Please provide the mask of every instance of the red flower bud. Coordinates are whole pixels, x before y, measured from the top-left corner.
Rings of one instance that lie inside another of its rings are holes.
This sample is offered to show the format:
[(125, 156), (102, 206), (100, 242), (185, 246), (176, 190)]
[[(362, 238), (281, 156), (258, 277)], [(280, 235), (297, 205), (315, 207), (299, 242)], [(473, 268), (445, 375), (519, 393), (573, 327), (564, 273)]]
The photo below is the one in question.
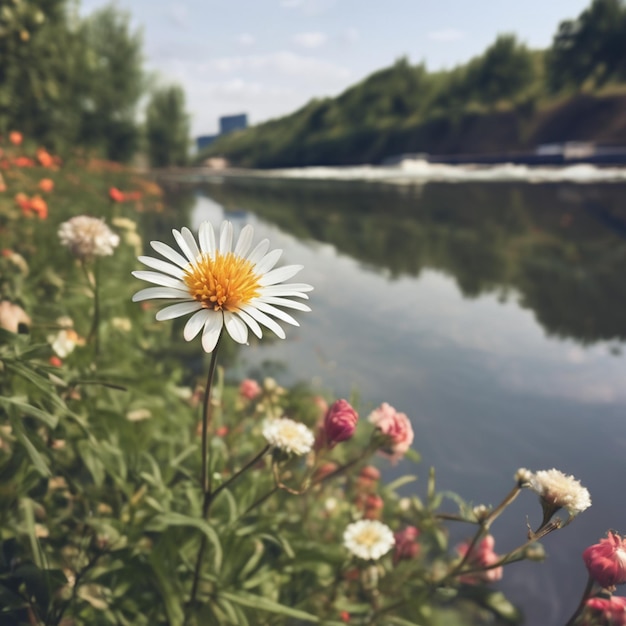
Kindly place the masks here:
[(605, 588), (626, 582), (626, 539), (622, 539), (620, 536), (609, 531), (606, 539), (601, 539), (599, 543), (591, 546), (584, 550), (583, 555), (583, 559), (591, 577), (600, 585)]
[(358, 414), (346, 400), (340, 399), (335, 402), (328, 410), (324, 419), (324, 433), (328, 446), (332, 448), (335, 445), (352, 437), (354, 433), (358, 419)]

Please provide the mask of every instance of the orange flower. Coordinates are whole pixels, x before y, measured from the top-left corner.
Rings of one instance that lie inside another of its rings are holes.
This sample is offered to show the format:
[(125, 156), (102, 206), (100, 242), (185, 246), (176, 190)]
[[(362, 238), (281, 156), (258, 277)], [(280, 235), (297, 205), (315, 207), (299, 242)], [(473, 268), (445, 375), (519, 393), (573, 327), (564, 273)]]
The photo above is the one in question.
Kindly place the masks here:
[(123, 202), (125, 199), (124, 193), (122, 192), (118, 189), (112, 186), (109, 190), (109, 195), (110, 199), (114, 202)]
[(51, 192), (54, 188), (54, 182), (53, 180), (48, 178), (44, 178), (39, 181), (38, 185), (39, 189), (40, 189), (45, 192)]
[(54, 164), (54, 160), (52, 156), (47, 152), (45, 148), (41, 147), (37, 149), (36, 157), (40, 164), (44, 167), (50, 167)]
[(49, 362), (51, 366), (57, 367), (61, 367), (62, 365), (62, 360), (58, 357), (53, 355), (49, 358)]
[(46, 219), (48, 216), (48, 208), (47, 204), (44, 199), (37, 195), (30, 200), (30, 209), (38, 214), (39, 219)]
[(35, 164), (33, 160), (28, 157), (23, 156), (19, 156), (21, 157), (18, 157), (13, 160), (13, 164), (18, 167), (33, 167)]
[(26, 194), (20, 192), (14, 197), (15, 201), (22, 211), (26, 214), (30, 214), (31, 210), (30, 205), (30, 200)]
[(23, 138), (22, 133), (21, 133), (17, 131), (11, 131), (9, 134), (9, 140), (12, 144), (17, 146), (22, 144)]

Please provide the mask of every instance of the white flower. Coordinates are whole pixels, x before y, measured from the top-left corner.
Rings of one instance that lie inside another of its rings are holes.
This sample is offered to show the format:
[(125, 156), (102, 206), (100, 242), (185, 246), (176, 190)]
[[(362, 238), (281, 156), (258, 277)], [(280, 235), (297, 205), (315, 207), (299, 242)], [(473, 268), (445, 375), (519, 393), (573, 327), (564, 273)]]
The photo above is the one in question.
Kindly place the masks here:
[(59, 226), (58, 235), (62, 245), (67, 246), (75, 256), (81, 259), (92, 257), (112, 255), (114, 250), (120, 243), (119, 236), (110, 230), (104, 220), (79, 214)]
[(383, 523), (376, 520), (369, 520), (363, 519), (349, 525), (344, 532), (343, 541), (346, 548), (356, 556), (365, 559), (378, 559), (388, 552), (392, 548), (395, 543), (394, 535), (391, 529)]
[(286, 452), (298, 455), (304, 455), (311, 451), (315, 438), (313, 432), (303, 424), (287, 418), (274, 418), (263, 421), (262, 433), (269, 444)]
[(224, 326), (235, 342), (247, 344), (249, 328), (257, 337), (262, 338), (261, 324), (281, 338), (285, 338), (284, 331), (274, 318), (299, 327), (295, 319), (278, 307), (310, 312), (309, 306), (289, 298), (308, 298), (306, 293), (314, 288), (304, 283), (282, 284), (303, 269), (301, 265), (291, 265), (272, 270), (282, 254), (282, 249), (268, 252), (269, 242), (266, 238), (250, 251), (254, 231), (249, 224), (244, 227), (233, 250), (233, 225), (227, 221), (222, 223), (218, 241), (210, 222), (202, 222), (198, 235), (199, 246), (189, 228), (171, 231), (183, 255), (164, 243), (153, 240), (150, 246), (167, 260), (144, 256), (138, 257), (142, 263), (156, 271), (134, 271), (133, 276), (157, 285), (137, 292), (133, 297), (134, 302), (152, 299), (173, 299), (179, 302), (161, 309), (156, 316), (156, 320), (166, 320), (192, 314), (185, 326), (183, 336), (189, 342), (202, 330), (202, 347), (207, 352), (213, 352)]
[(572, 518), (591, 506), (590, 494), (587, 489), (582, 486), (580, 482), (570, 475), (569, 476), (556, 469), (538, 471), (530, 478), (530, 488), (537, 493), (544, 502), (553, 507), (555, 511), (559, 508), (565, 508)]
[(531, 481), (533, 477), (533, 473), (529, 470), (525, 468), (519, 468), (514, 476), (515, 481), (517, 482), (520, 487), (524, 486), (528, 486)]

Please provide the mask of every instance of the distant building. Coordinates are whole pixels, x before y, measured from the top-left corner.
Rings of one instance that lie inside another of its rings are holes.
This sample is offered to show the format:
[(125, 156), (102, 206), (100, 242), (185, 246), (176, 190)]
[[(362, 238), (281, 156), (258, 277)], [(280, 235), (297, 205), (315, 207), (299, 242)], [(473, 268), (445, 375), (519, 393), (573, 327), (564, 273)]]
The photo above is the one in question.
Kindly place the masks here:
[(205, 135), (196, 137), (196, 147), (198, 152), (205, 148), (215, 141), (215, 139), (220, 135)]
[(220, 117), (219, 121), (220, 131), (220, 135), (247, 128), (247, 114), (242, 114), (224, 116)]
[(206, 135), (196, 137), (196, 148), (198, 152), (200, 152), (214, 142), (220, 136), (237, 130), (246, 129), (248, 125), (247, 115), (246, 113), (219, 117), (219, 133), (215, 135)]

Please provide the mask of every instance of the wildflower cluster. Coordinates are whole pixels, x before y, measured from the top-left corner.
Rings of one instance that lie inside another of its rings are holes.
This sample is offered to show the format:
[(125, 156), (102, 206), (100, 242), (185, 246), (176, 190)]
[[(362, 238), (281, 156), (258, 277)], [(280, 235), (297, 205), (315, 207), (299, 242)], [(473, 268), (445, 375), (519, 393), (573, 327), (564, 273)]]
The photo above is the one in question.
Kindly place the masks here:
[[(307, 318), (313, 285), (291, 281), (303, 268), (296, 264), (280, 265), (281, 251), (272, 249), (268, 240), (255, 241), (253, 227), (203, 222), (195, 235), (187, 228), (169, 228), (180, 214), (163, 209), (164, 195), (111, 165), (90, 162), (82, 175), (95, 177), (84, 188), (45, 149), (18, 155), (28, 140), (13, 134), (7, 147), (7, 202), (0, 197), (0, 217), (14, 235), (2, 250), (0, 264), (10, 278), (0, 284), (0, 463), (7, 506), (0, 504), (0, 615), (17, 624), (231, 624), (352, 623), (356, 624), (431, 623), (477, 617), (489, 609), (492, 621), (519, 615), (492, 587), (515, 561), (536, 557), (540, 540), (568, 525), (592, 503), (580, 481), (555, 469), (517, 471), (511, 489), (497, 506), (471, 506), (458, 497), (459, 513), (446, 511), (432, 470), (420, 495), (419, 486), (402, 496), (415, 477), (405, 475), (390, 483), (386, 475), (419, 460), (411, 418), (387, 402), (361, 408), (355, 400), (314, 393), (302, 385), (288, 389), (268, 375), (239, 379), (219, 360), (241, 346), (270, 337), (281, 339)], [(623, 623), (624, 605), (614, 588), (626, 581), (626, 542), (611, 531), (582, 555), (591, 580), (573, 620), (579, 624)], [(497, 551), (494, 524), (504, 510), (523, 492), (535, 492), (541, 505), (528, 513), (535, 522), (513, 550)], [(35, 188), (56, 198), (49, 214), (32, 207)], [(472, 529), (458, 546), (448, 541), (450, 520)], [(61, 201), (70, 186), (81, 186), (83, 203)], [(145, 232), (166, 222), (175, 244), (161, 232)], [(24, 171), (13, 163), (20, 155), (33, 161)], [(16, 207), (17, 181), (26, 197)], [(141, 218), (150, 211), (159, 211), (159, 220)], [(53, 219), (55, 228), (40, 228), (43, 219)], [(157, 257), (142, 253), (146, 240)]]

